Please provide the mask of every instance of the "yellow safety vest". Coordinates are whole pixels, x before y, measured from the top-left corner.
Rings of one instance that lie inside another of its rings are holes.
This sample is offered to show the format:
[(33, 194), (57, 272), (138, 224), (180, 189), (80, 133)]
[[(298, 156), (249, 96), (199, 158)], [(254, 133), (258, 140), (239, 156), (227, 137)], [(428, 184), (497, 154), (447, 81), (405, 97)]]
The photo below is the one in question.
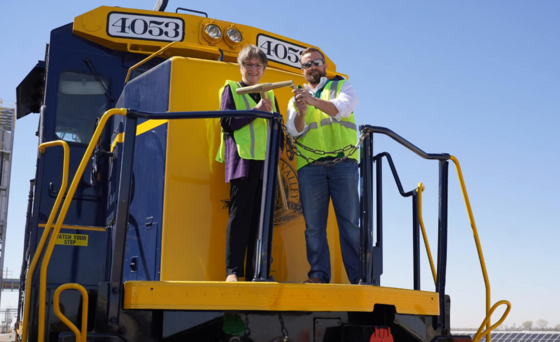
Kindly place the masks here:
[[(305, 121), (307, 126), (303, 133), (298, 137), (298, 141), (304, 145), (316, 150), (331, 151), (343, 148), (349, 145), (356, 145), (357, 141), (357, 126), (355, 122), (353, 112), (348, 118), (344, 118), (339, 121), (335, 119), (318, 109), (312, 106), (308, 106)], [(328, 101), (337, 97), (345, 80), (335, 80), (327, 82), (319, 98)], [(318, 159), (324, 157), (300, 148), (299, 152), (308, 158)], [(309, 164), (303, 157), (297, 156), (297, 169)], [(357, 153), (347, 157), (358, 161), (359, 157)], [(296, 108), (292, 98), (292, 105)], [(325, 155), (335, 157), (335, 155)]]
[[(266, 155), (267, 129), (267, 120), (262, 118), (257, 118), (247, 125), (239, 129), (234, 131), (234, 138), (239, 156), (244, 159), (259, 160), (264, 160)], [(220, 104), (225, 86), (229, 85), (232, 93), (235, 105), (237, 110), (248, 110), (256, 107), (257, 103), (248, 95), (237, 95), (236, 90), (241, 86), (237, 83), (228, 79), (219, 92)], [(222, 130), (220, 146), (215, 160), (223, 163), (225, 158), (224, 134)], [(271, 89), (267, 94), (272, 103), (272, 108), (276, 108), (275, 103), (274, 93)]]

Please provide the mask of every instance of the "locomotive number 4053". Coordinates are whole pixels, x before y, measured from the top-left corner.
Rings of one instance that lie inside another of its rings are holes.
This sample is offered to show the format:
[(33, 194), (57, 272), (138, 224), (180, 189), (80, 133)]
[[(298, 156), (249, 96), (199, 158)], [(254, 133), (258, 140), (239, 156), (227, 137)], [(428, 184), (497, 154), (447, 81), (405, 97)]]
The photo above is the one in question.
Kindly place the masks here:
[(158, 16), (140, 15), (128, 13), (111, 12), (108, 17), (107, 32), (108, 36), (147, 40), (166, 41), (172, 42), (175, 41), (182, 41), (184, 37), (184, 23), (183, 19), (174, 17), (164, 17)]
[(301, 53), (305, 50), (306, 47), (297, 45), (280, 39), (262, 34), (258, 34), (257, 39), (257, 46), (266, 54), (268, 59), (280, 63), (294, 67), (299, 69), (301, 67), (300, 62)]

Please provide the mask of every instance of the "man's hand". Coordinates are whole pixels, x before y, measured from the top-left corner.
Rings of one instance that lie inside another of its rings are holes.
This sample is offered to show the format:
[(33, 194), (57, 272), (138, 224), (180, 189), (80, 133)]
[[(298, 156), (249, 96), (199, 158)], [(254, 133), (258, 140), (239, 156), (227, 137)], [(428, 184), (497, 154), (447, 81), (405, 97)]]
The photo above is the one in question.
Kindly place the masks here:
[(296, 105), (299, 103), (304, 103), (308, 105), (313, 105), (313, 102), (315, 99), (309, 92), (304, 89), (294, 89), (293, 91)]
[(305, 99), (305, 96), (311, 97), (309, 93), (303, 89), (294, 89), (292, 92), (295, 94), (294, 99), (294, 103), (297, 109), (297, 114), (294, 120), (294, 126), (298, 132), (302, 132), (305, 127), (305, 118), (308, 107), (308, 103)]
[(270, 99), (261, 99), (257, 105), (257, 106), (253, 108), (260, 111), (268, 112), (271, 112), (272, 110), (272, 103)]
[(295, 102), (295, 106), (296, 106), (298, 112), (298, 116), (302, 116), (304, 119), (308, 108), (308, 104), (302, 101), (300, 102)]
[(335, 116), (338, 114), (338, 110), (332, 102), (316, 98), (304, 89), (296, 89), (292, 91), (295, 93), (295, 99), (296, 107), (298, 103), (304, 103), (308, 105), (314, 106), (315, 108), (319, 109), (329, 116)]

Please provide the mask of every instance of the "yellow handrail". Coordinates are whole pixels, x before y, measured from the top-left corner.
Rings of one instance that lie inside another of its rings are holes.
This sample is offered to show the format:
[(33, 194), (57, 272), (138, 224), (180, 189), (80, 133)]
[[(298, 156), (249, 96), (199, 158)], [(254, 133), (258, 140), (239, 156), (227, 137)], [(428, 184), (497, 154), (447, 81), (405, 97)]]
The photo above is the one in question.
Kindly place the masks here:
[[(29, 295), (31, 292), (32, 280), (34, 271), (52, 227), (56, 214), (58, 211), (66, 190), (68, 181), (69, 157), (69, 148), (67, 143), (62, 140), (57, 140), (39, 145), (39, 149), (40, 153), (44, 153), (47, 148), (55, 146), (62, 146), (64, 151), (63, 166), (62, 183), (46, 225), (43, 232), (31, 263), (28, 270), (26, 281), (25, 290), (26, 296), (24, 304), (24, 312), (22, 330), (22, 341), (27, 341), (28, 331), (28, 325), (29, 315), (31, 296)], [(53, 237), (56, 241), (56, 236), (52, 235), (51, 240)]]
[[(487, 335), (504, 321), (508, 314), (511, 308), (511, 303), (505, 300), (501, 300), (494, 304), (487, 315), (485, 319), (482, 323), (477, 332), (474, 336), (472, 341), (477, 342), (483, 337)], [(488, 324), (492, 314), (496, 308), (502, 304), (507, 306), (506, 310), (498, 322), (493, 325), (483, 332), (482, 331), (483, 327)]]
[(417, 189), (418, 197), (418, 212), (419, 220), (422, 232), (426, 250), (429, 260), (435, 285), (437, 282), (437, 275), (432, 256), (427, 236), (424, 225), (422, 213), (422, 194), (426, 187), (420, 182)]
[(152, 59), (157, 56), (161, 54), (165, 51), (180, 42), (171, 42), (157, 51), (153, 53), (149, 56), (133, 66), (129, 68), (127, 75), (125, 79), (125, 85), (129, 80), (130, 76), (133, 70)]
[[(489, 334), (494, 328), (491, 326), (490, 317), (493, 310), (490, 306), (491, 301), (490, 292), (490, 283), (488, 277), (483, 254), (474, 218), (463, 176), (459, 162), (457, 158), (451, 155), (450, 159), (454, 162), (461, 187), (465, 204), (467, 208), (469, 219), (473, 233), (483, 275), (486, 289), (486, 310), (487, 316), (483, 323), (488, 327), (484, 335), (488, 334), (486, 341), (491, 342), (491, 334)], [(510, 303), (506, 301), (500, 301), (493, 306), (493, 309), (499, 303), (507, 303), (508, 306), (511, 307)], [(509, 308), (508, 309), (503, 318), (509, 313)], [(498, 323), (494, 327), (499, 325)]]
[[(90, 160), (92, 153), (103, 130), (109, 118), (115, 115), (119, 115), (126, 116), (126, 109), (115, 109), (117, 108), (106, 111), (100, 120), (96, 128), (74, 177), (65, 200), (60, 211), (52, 236), (58, 236), (64, 220), (78, 185), (80, 182), (84, 171)], [(46, 280), (47, 271), (51, 255), (55, 245), (56, 239), (50, 239), (41, 265), (40, 282), (39, 317), (39, 329), (38, 342), (44, 342), (45, 324), (46, 287)]]
[[(157, 56), (161, 54), (170, 48), (176, 45), (187, 47), (195, 48), (200, 51), (215, 52), (219, 53), (219, 49), (215, 47), (200, 46), (198, 45), (182, 42), (175, 41), (168, 44), (157, 51), (153, 52), (154, 53), (149, 52), (150, 55), (146, 58), (133, 66), (129, 68), (124, 84), (128, 83), (131, 74), (133, 70)], [(140, 51), (131, 51), (129, 44), (128, 49), (129, 51), (138, 53)]]
[[(76, 337), (76, 342), (86, 342), (87, 336), (87, 329), (88, 307), (88, 294), (85, 288), (79, 284), (73, 283), (70, 283), (59, 286), (54, 293), (54, 311), (56, 316), (66, 325), (73, 331)], [(81, 333), (78, 329), (60, 310), (59, 305), (59, 297), (61, 292), (68, 289), (74, 289), (80, 291), (82, 295), (82, 302)]]

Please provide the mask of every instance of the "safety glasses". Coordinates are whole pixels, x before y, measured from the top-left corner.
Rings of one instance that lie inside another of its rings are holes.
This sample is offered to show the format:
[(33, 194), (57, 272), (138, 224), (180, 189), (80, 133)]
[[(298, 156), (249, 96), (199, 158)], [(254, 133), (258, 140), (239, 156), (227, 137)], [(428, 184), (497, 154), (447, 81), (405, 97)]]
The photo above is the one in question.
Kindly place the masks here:
[(304, 63), (301, 64), (302, 69), (308, 69), (312, 67), (312, 65), (319, 67), (324, 65), (325, 61), (324, 59), (317, 59), (312, 61)]

